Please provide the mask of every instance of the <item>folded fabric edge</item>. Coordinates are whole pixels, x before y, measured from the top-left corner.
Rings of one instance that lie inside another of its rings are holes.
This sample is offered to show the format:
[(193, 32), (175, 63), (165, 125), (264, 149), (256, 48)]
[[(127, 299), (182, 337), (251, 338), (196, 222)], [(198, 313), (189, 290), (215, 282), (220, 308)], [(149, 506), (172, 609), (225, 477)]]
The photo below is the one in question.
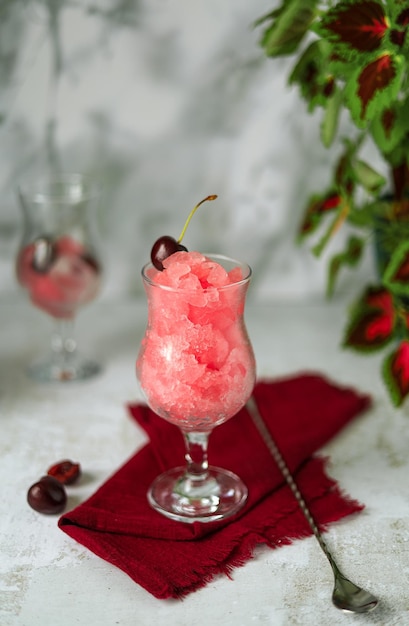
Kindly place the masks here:
[[(191, 593), (204, 587), (219, 575), (224, 575), (232, 580), (234, 570), (245, 565), (253, 557), (256, 547), (263, 545), (271, 549), (275, 549), (291, 545), (296, 541), (310, 537), (314, 534), (294, 497), (292, 509), (284, 511), (276, 524), (272, 527), (267, 523), (264, 527), (249, 531), (246, 535), (242, 536), (241, 541), (235, 545), (225, 560), (214, 565), (206, 567), (201, 571), (196, 570), (201, 579), (186, 587), (169, 589), (168, 594), (157, 598), (162, 599), (182, 599)], [(320, 466), (322, 477), (327, 483), (323, 491), (308, 501), (308, 507), (321, 533), (327, 532), (331, 526), (337, 522), (362, 512), (365, 508), (364, 504), (353, 498), (340, 488), (339, 483), (327, 475), (325, 467), (329, 459), (325, 457), (314, 457), (312, 462)], [(287, 526), (287, 532), (282, 534), (281, 529), (283, 525)], [(280, 489), (287, 489), (286, 483)]]
[[(232, 580), (234, 570), (245, 565), (253, 556), (256, 546), (264, 544), (272, 549), (292, 544), (296, 540), (311, 536), (312, 532), (296, 500), (288, 489), (287, 495), (290, 502), (290, 506), (282, 510), (279, 516), (275, 515), (269, 519), (267, 515), (262, 525), (250, 529), (232, 542), (231, 550), (218, 560), (216, 553), (211, 562), (204, 565), (195, 564), (193, 581), (191, 571), (187, 571), (186, 584), (176, 585), (163, 577), (159, 572), (139, 562), (137, 572), (128, 566), (118, 542), (118, 535), (112, 542), (112, 536), (103, 532), (69, 523), (60, 529), (95, 554), (123, 571), (135, 582), (159, 600), (182, 599), (191, 593), (204, 587), (219, 575), (225, 575)], [(319, 457), (312, 462), (317, 465), (324, 483), (321, 489), (308, 501), (308, 505), (321, 531), (326, 532), (330, 525), (348, 516), (358, 513), (364, 509), (364, 505), (353, 499), (342, 491), (337, 482), (327, 475), (324, 468), (327, 459)], [(209, 535), (201, 539), (188, 542), (192, 543), (209, 540)], [(287, 490), (284, 485), (281, 490)]]
[[(244, 520), (243, 533), (230, 543), (219, 560), (212, 553), (211, 560), (204, 563), (196, 560), (192, 577), (187, 570), (186, 585), (182, 575), (179, 580), (170, 580), (154, 567), (150, 569), (137, 562), (134, 572), (129, 562), (129, 555), (124, 552), (117, 534), (111, 530), (111, 537), (104, 533), (104, 529), (82, 527), (73, 520), (68, 523), (73, 526), (64, 527), (64, 531), (96, 554), (124, 571), (138, 584), (159, 599), (181, 598), (204, 586), (216, 576), (223, 573), (231, 578), (233, 570), (243, 565), (252, 557), (256, 546), (263, 543), (272, 548), (290, 544), (297, 539), (310, 536), (311, 532), (298, 505), (289, 491), (290, 506), (283, 510), (281, 522), (275, 527), (277, 517), (273, 514), (269, 517), (261, 512), (262, 521), (256, 526)], [(325, 483), (327, 479), (322, 469), (323, 488), (313, 497), (307, 500), (321, 529), (326, 531), (329, 525), (342, 518), (362, 510), (363, 506), (342, 493), (337, 484), (333, 482), (327, 489)], [(371, 401), (368, 395), (355, 391), (351, 386), (339, 384), (316, 372), (304, 372), (298, 376), (325, 378), (334, 387), (352, 392), (359, 400), (357, 411), (352, 418), (370, 406)], [(276, 379), (261, 379), (257, 382), (275, 383), (285, 380), (292, 381), (298, 375), (289, 375)], [(189, 539), (185, 541), (193, 543), (207, 537), (202, 537)], [(153, 573), (155, 581), (153, 589), (149, 582), (149, 578)], [(243, 517), (247, 518), (247, 514), (252, 515), (250, 508)]]

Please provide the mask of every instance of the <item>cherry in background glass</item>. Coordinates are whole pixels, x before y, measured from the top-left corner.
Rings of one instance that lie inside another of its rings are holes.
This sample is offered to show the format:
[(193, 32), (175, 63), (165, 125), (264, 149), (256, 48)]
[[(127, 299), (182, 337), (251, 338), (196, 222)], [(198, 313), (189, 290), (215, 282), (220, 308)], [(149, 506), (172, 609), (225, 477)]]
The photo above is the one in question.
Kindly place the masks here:
[(51, 341), (51, 347), (43, 358), (28, 366), (28, 374), (37, 381), (68, 381), (89, 379), (99, 373), (101, 368), (97, 362), (80, 356), (73, 332), (74, 322), (80, 309), (95, 299), (99, 293), (102, 269), (99, 253), (97, 249), (96, 210), (99, 194), (98, 187), (80, 173), (48, 175), (29, 183), (20, 183), (18, 190), (18, 198), (23, 217), (23, 230), (16, 261), (16, 273), (19, 284), (26, 290), (32, 304), (50, 317), (54, 322), (55, 329)]
[(242, 408), (252, 392), (255, 380), (255, 360), (244, 322), (244, 305), (251, 274), (249, 266), (223, 256), (206, 255), (228, 270), (236, 272), (237, 280), (228, 285), (202, 292), (180, 290), (162, 286), (151, 279), (153, 267), (151, 263), (144, 267), (142, 273), (148, 304), (148, 322), (137, 360), (137, 377), (150, 408), (160, 416), (180, 428), (186, 445), (185, 466), (173, 468), (157, 477), (148, 492), (148, 499), (152, 507), (169, 518), (184, 522), (210, 522), (231, 516), (240, 510), (247, 498), (247, 487), (238, 476), (228, 470), (208, 465), (207, 449), (209, 436), (214, 428), (230, 419)]

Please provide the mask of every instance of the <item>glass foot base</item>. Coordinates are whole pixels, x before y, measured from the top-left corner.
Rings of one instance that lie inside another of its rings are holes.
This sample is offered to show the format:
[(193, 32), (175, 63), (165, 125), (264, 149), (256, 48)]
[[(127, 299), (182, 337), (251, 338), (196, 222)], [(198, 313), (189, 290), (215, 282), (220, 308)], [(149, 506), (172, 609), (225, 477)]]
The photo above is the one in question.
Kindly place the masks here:
[(38, 382), (59, 382), (82, 381), (97, 376), (102, 370), (100, 364), (91, 360), (84, 359), (64, 364), (59, 364), (52, 360), (47, 360), (35, 362), (27, 368), (27, 372), (30, 378)]
[(188, 523), (199, 522), (209, 522), (224, 519), (237, 513), (246, 502), (248, 492), (247, 488), (240, 478), (230, 471), (214, 467), (209, 467), (208, 474), (205, 480), (193, 480), (186, 476), (186, 468), (178, 466), (158, 476), (152, 484), (147, 495), (150, 505), (156, 510), (167, 517), (174, 520)]

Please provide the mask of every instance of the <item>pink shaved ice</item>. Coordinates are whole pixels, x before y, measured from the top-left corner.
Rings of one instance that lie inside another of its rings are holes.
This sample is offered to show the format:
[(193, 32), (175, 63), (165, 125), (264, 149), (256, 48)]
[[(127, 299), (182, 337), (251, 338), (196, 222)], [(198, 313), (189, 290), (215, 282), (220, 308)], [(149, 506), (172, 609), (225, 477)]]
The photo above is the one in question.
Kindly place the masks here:
[(248, 285), (240, 267), (236, 267), (229, 272), (220, 264), (197, 252), (177, 252), (164, 261), (165, 270), (148, 269), (149, 282), (146, 286), (149, 306), (148, 326), (137, 362), (138, 379), (152, 409), (163, 417), (187, 430), (208, 430), (230, 418), (241, 408), (251, 394), (254, 385), (255, 371), (254, 357), (247, 335), (243, 319), (245, 297)]

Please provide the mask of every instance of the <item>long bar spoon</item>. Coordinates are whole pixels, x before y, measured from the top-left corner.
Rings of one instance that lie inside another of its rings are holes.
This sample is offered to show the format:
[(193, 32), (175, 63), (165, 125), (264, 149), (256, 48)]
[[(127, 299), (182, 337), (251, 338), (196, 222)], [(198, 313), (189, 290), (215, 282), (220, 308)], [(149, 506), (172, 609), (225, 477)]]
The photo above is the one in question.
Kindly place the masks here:
[(334, 576), (334, 587), (332, 597), (332, 601), (335, 607), (345, 611), (357, 613), (365, 613), (374, 609), (378, 604), (378, 599), (367, 591), (361, 588), (346, 578), (340, 570), (328, 548), (308, 507), (283, 457), (266, 426), (260, 414), (256, 403), (253, 396), (247, 401), (247, 408), (253, 421), (284, 477), (287, 483), (295, 497), (307, 521), (319, 544), (330, 563)]

